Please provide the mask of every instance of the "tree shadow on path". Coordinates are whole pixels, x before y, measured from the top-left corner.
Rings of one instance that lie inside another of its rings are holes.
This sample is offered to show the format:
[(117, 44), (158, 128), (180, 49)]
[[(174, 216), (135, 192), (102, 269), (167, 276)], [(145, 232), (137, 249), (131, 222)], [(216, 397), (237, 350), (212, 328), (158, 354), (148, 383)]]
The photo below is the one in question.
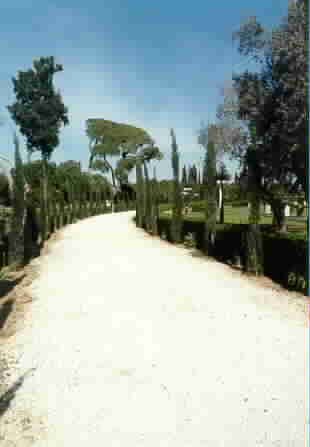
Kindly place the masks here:
[(0, 280), (0, 331), (2, 330), (11, 312), (13, 311), (14, 299), (6, 296), (24, 279), (25, 275), (23, 275), (16, 279), (8, 280), (10, 279)]
[(4, 415), (9, 408), (13, 399), (15, 398), (16, 393), (21, 386), (22, 386), (27, 375), (31, 372), (35, 370), (35, 368), (32, 368), (26, 372), (1, 396), (0, 397), (0, 418)]

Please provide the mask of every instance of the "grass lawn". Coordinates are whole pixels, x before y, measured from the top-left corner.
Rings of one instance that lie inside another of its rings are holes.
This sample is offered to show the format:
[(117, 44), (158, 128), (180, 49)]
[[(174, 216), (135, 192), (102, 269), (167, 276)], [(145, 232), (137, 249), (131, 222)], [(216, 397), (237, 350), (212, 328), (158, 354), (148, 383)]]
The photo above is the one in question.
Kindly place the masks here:
[[(249, 211), (247, 207), (233, 207), (230, 205), (225, 205), (224, 208), (224, 222), (234, 224), (248, 224)], [(299, 218), (290, 217), (286, 219), (288, 228), (288, 232), (294, 234), (294, 237), (301, 238), (306, 238), (307, 228), (307, 217)], [(184, 219), (192, 221), (199, 221), (204, 220), (204, 212), (198, 211), (185, 216)], [(165, 217), (170, 216), (164, 212), (171, 209), (171, 204), (161, 204), (160, 207), (160, 213), (161, 217)], [(260, 224), (272, 224), (272, 216), (261, 215)]]

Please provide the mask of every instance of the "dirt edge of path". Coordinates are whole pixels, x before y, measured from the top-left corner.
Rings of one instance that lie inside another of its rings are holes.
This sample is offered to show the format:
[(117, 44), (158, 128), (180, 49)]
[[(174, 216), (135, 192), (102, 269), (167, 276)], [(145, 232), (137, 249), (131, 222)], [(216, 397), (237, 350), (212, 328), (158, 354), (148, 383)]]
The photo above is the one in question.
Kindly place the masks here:
[[(44, 431), (43, 419), (33, 415), (29, 410), (24, 409), (22, 414), (14, 415), (8, 413), (11, 403), (14, 400), (16, 391), (22, 386), (24, 380), (29, 371), (18, 379), (12, 380), (17, 374), (18, 369), (17, 364), (18, 362), (15, 350), (14, 336), (23, 328), (30, 309), (33, 298), (28, 288), (40, 275), (40, 269), (42, 258), (49, 255), (52, 245), (62, 238), (62, 229), (52, 234), (48, 240), (44, 243), (39, 256), (31, 260), (29, 264), (21, 268), (15, 269), (9, 267), (5, 269), (5, 281), (12, 284), (9, 292), (0, 297), (0, 315), (5, 306), (10, 306), (10, 312), (3, 323), (0, 327), (0, 432), (0, 442), (3, 447), (8, 446), (13, 447), (18, 446), (20, 441), (23, 446), (32, 446), (34, 441), (36, 440), (37, 426), (40, 432)], [(9, 345), (13, 346), (12, 353)], [(12, 440), (19, 439), (18, 443)]]

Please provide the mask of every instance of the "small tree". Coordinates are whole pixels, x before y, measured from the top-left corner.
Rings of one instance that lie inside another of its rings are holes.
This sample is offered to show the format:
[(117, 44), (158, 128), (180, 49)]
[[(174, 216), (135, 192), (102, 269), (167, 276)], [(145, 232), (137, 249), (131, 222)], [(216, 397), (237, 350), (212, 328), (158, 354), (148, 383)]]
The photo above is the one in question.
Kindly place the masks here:
[(181, 242), (182, 216), (182, 198), (180, 185), (179, 178), (179, 154), (175, 134), (173, 129), (171, 129), (172, 147), (172, 157), (173, 179), (173, 198), (172, 221), (172, 237), (174, 242), (179, 243)]
[(45, 235), (47, 220), (47, 195), (48, 191), (47, 178), (47, 164), (55, 147), (59, 145), (59, 132), (62, 124), (67, 125), (69, 122), (67, 115), (67, 109), (63, 104), (61, 96), (59, 92), (56, 93), (53, 84), (53, 74), (64, 70), (61, 64), (55, 64), (54, 57), (42, 57), (32, 63), (34, 68), (23, 72), (19, 70), (17, 78), (12, 78), (17, 101), (14, 104), (7, 107), (14, 121), (20, 128), (21, 133), (27, 138), (27, 148), (30, 153), (36, 151), (41, 151), (43, 172), (42, 173), (42, 196), (43, 240), (45, 239)]

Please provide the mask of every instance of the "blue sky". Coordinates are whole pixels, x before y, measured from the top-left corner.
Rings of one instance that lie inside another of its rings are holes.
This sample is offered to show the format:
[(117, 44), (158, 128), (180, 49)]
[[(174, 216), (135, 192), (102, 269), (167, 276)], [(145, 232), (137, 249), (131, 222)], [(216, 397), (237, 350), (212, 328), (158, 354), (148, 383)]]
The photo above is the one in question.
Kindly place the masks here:
[[(216, 106), (221, 102), (219, 87), (227, 80), (231, 79), (232, 72), (247, 68), (248, 63), (237, 54), (237, 44), (232, 44), (232, 34), (248, 16), (255, 15), (266, 27), (278, 24), (287, 11), (287, 0), (250, 2), (243, 0), (220, 2), (196, 0), (187, 2), (157, 0), (151, 3), (139, 0), (122, 1), (118, 0), (97, 1), (65, 0), (9, 0), (0, 5), (0, 45), (2, 57), (0, 72), (0, 116), (5, 122), (0, 128), (1, 155), (13, 160), (13, 145), (12, 132), (17, 129), (5, 107), (15, 101), (11, 78), (16, 76), (18, 70), (26, 70), (32, 67), (33, 60), (43, 56), (54, 56), (57, 62), (63, 65), (64, 71), (55, 75), (54, 82), (56, 89), (60, 89), (65, 104), (69, 110), (70, 125), (62, 129), (60, 136), (60, 145), (55, 149), (52, 159), (58, 163), (70, 159), (79, 160), (86, 170), (89, 155), (88, 142), (85, 132), (85, 123), (88, 118), (102, 118), (135, 125), (148, 131), (165, 155), (164, 160), (157, 164), (158, 179), (171, 178), (170, 143), (170, 128), (174, 128), (181, 156), (181, 164), (198, 163), (204, 153), (197, 143), (196, 135), (201, 122), (215, 121)], [(23, 157), (26, 161), (26, 147), (24, 138), (20, 136)], [(235, 165), (229, 162), (228, 166), (233, 170)]]

